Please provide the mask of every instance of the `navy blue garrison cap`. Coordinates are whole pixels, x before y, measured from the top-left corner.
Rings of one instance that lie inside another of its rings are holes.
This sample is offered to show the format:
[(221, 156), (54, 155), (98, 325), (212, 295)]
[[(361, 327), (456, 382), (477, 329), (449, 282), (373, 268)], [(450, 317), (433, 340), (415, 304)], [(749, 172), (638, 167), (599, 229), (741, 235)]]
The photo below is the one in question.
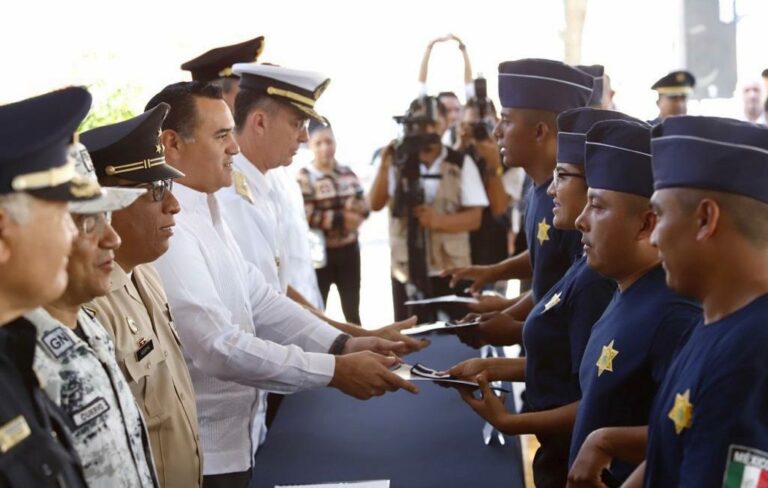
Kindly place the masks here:
[(592, 94), (593, 82), (593, 77), (578, 69), (558, 61), (542, 59), (522, 59), (522, 60), (503, 62), (498, 67), (498, 77), (499, 95), (501, 107), (542, 110), (558, 113), (568, 109), (586, 106)]
[(81, 134), (80, 139), (88, 150), (98, 178), (113, 176), (137, 182), (150, 182), (184, 176), (181, 172), (166, 163), (164, 155), (164, 149), (159, 139), (162, 124), (171, 107), (165, 103), (160, 103), (151, 109), (133, 118), (117, 123), (96, 128)]
[(734, 193), (768, 203), (768, 128), (749, 123), (726, 118), (695, 116), (668, 117), (662, 124), (655, 126), (652, 132), (653, 170), (656, 189), (683, 187)]
[(586, 141), (585, 171), (587, 183), (590, 188), (601, 189), (633, 194), (649, 198), (654, 190), (651, 164), (650, 127), (647, 123), (622, 120), (606, 120), (597, 123), (587, 132)]
[(0, 106), (0, 195), (24, 191), (44, 199), (64, 201), (88, 200), (99, 196), (101, 192), (99, 185), (77, 176), (74, 160), (68, 156), (68, 148), (75, 140), (75, 131), (90, 109), (92, 98), (88, 91), (80, 87), (70, 87), (43, 95)]
[(591, 97), (587, 104), (589, 106), (600, 106), (602, 102), (604, 79), (604, 65), (576, 65), (577, 68), (585, 72), (594, 78), (593, 89)]
[(618, 111), (605, 110), (588, 107), (582, 107), (562, 112), (557, 119), (558, 134), (557, 139), (557, 162), (584, 165), (586, 134), (595, 123), (605, 120), (627, 120), (641, 123), (641, 121)]

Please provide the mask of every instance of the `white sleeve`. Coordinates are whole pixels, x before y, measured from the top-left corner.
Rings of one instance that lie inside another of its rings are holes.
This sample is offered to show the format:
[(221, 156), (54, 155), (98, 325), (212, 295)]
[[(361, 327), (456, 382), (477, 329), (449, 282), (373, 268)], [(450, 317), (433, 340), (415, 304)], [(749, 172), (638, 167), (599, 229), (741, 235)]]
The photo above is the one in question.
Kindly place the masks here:
[(461, 203), (463, 207), (487, 207), (489, 203), (480, 173), (475, 163), (471, 157), (466, 155), (462, 166), (461, 177)]
[(465, 93), (466, 99), (467, 101), (475, 97), (475, 88), (474, 81), (475, 80), (471, 81), (465, 85)]
[[(160, 274), (173, 312), (185, 355), (190, 358), (193, 365), (204, 373), (226, 381), (231, 381), (278, 393), (292, 393), (303, 389), (326, 386), (334, 376), (335, 360), (331, 355), (304, 351), (297, 345), (286, 346), (265, 340), (242, 328), (233, 314), (222, 301), (213, 283), (213, 279), (200, 246), (190, 231), (178, 228), (170, 250), (154, 264)], [(259, 312), (268, 311), (270, 303), (274, 303), (276, 294), (265, 293), (260, 303)], [(278, 302), (275, 314), (285, 318), (290, 317), (291, 313), (285, 313)], [(291, 323), (279, 324), (290, 328)]]
[(418, 82), (417, 94), (417, 98), (419, 98), (424, 97), (428, 95), (428, 87), (426, 82)]

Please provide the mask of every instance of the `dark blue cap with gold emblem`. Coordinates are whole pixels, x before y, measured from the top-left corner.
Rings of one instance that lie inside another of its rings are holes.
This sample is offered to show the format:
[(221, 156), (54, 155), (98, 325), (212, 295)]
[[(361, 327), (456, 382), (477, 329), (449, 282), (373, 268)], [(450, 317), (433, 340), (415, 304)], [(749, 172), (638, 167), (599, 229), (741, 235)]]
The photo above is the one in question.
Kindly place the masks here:
[(261, 36), (241, 43), (212, 49), (201, 55), (181, 65), (181, 69), (191, 72), (193, 81), (213, 81), (221, 78), (237, 76), (232, 71), (232, 66), (237, 63), (244, 63), (255, 62), (263, 50), (265, 37)]
[(124, 121), (96, 128), (81, 134), (80, 140), (87, 148), (98, 178), (115, 177), (138, 182), (149, 182), (184, 176), (181, 172), (166, 163), (163, 146), (160, 140), (161, 126), (170, 108), (167, 103), (162, 103), (136, 117)]
[(524, 59), (520, 60), (504, 62), (499, 65), (498, 72), (499, 99), (503, 108), (513, 108), (543, 110), (558, 113), (568, 109), (586, 106), (591, 97), (594, 81), (593, 77), (578, 69), (558, 61), (543, 59)]
[(618, 111), (605, 110), (588, 107), (582, 107), (562, 112), (557, 119), (558, 134), (557, 139), (557, 163), (563, 163), (583, 165), (585, 157), (585, 150), (586, 134), (593, 125), (604, 120), (627, 120), (642, 123), (640, 120)]
[(697, 116), (681, 116), (669, 118), (652, 129), (653, 169), (656, 189), (679, 187), (695, 188), (737, 194), (768, 203), (768, 128), (754, 124), (726, 118)]
[(326, 89), (331, 80), (325, 76), (315, 72), (291, 69), (273, 65), (248, 63), (241, 63), (233, 66), (233, 72), (240, 77), (240, 89), (250, 90), (268, 95), (278, 100), (291, 105), (318, 122), (326, 124), (326, 119), (314, 110), (315, 103)]
[(90, 109), (92, 99), (88, 91), (80, 87), (71, 87), (6, 105), (0, 106), (0, 195), (24, 191), (41, 198), (64, 201), (86, 200), (98, 197), (101, 193), (100, 187), (79, 177), (75, 169), (75, 163), (68, 155), (69, 146), (75, 141), (74, 133)]
[(674, 96), (689, 95), (693, 93), (693, 89), (696, 81), (692, 73), (684, 70), (679, 70), (671, 72), (658, 80), (652, 85), (651, 89), (657, 91), (659, 95)]
[(638, 195), (649, 199), (654, 190), (651, 164), (650, 127), (647, 123), (624, 120), (606, 120), (597, 123), (588, 131), (586, 137), (585, 170), (587, 185), (591, 188), (608, 190)]
[(585, 72), (594, 78), (593, 89), (591, 97), (587, 104), (587, 106), (599, 107), (602, 103), (604, 80), (604, 66), (597, 64), (595, 65), (576, 65), (577, 68)]

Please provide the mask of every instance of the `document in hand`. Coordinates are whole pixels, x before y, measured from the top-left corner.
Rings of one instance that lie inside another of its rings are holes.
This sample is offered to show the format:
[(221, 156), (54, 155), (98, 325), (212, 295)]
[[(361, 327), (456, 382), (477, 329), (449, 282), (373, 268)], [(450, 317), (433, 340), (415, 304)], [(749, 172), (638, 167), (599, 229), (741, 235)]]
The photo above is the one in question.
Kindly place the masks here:
[[(392, 371), (399, 376), (408, 381), (431, 381), (446, 384), (450, 386), (466, 386), (472, 388), (479, 388), (479, 384), (473, 381), (460, 379), (417, 363), (413, 366), (406, 363), (402, 363), (393, 367)], [(509, 391), (500, 387), (491, 386), (491, 389), (501, 392), (508, 393)]]
[(479, 321), (459, 322), (447, 321), (449, 322), (437, 321), (438, 322), (424, 324), (400, 331), (402, 334), (412, 336), (434, 334), (447, 334), (454, 333), (459, 329), (477, 326), (480, 322)]
[(475, 304), (479, 303), (476, 298), (456, 295), (446, 295), (444, 296), (436, 297), (418, 300), (412, 300), (404, 302), (404, 305), (408, 306), (413, 305), (423, 305), (443, 303), (452, 303)]

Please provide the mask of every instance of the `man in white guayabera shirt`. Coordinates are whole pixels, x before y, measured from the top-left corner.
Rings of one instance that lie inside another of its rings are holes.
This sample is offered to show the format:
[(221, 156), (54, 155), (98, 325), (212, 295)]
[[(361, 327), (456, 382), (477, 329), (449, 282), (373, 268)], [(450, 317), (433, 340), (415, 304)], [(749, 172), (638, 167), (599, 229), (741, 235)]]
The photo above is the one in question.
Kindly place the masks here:
[(182, 82), (167, 86), (149, 102), (148, 109), (164, 101), (172, 107), (163, 124), (162, 139), (167, 162), (185, 174), (174, 187), (174, 193), (182, 208), (169, 251), (156, 262), (173, 312), (196, 393), (204, 456), (204, 486), (247, 486), (254, 453), (266, 434), (264, 426), (265, 392), (290, 393), (303, 389), (332, 386), (352, 396), (363, 399), (402, 388), (415, 393), (416, 388), (389, 370), (399, 359), (383, 355), (407, 350), (405, 344), (372, 337), (351, 338), (317, 318), (270, 287), (258, 269), (246, 261), (229, 228), (223, 220), (214, 192), (232, 183), (232, 157), (240, 151), (233, 135), (234, 121), (218, 86), (199, 82)]

